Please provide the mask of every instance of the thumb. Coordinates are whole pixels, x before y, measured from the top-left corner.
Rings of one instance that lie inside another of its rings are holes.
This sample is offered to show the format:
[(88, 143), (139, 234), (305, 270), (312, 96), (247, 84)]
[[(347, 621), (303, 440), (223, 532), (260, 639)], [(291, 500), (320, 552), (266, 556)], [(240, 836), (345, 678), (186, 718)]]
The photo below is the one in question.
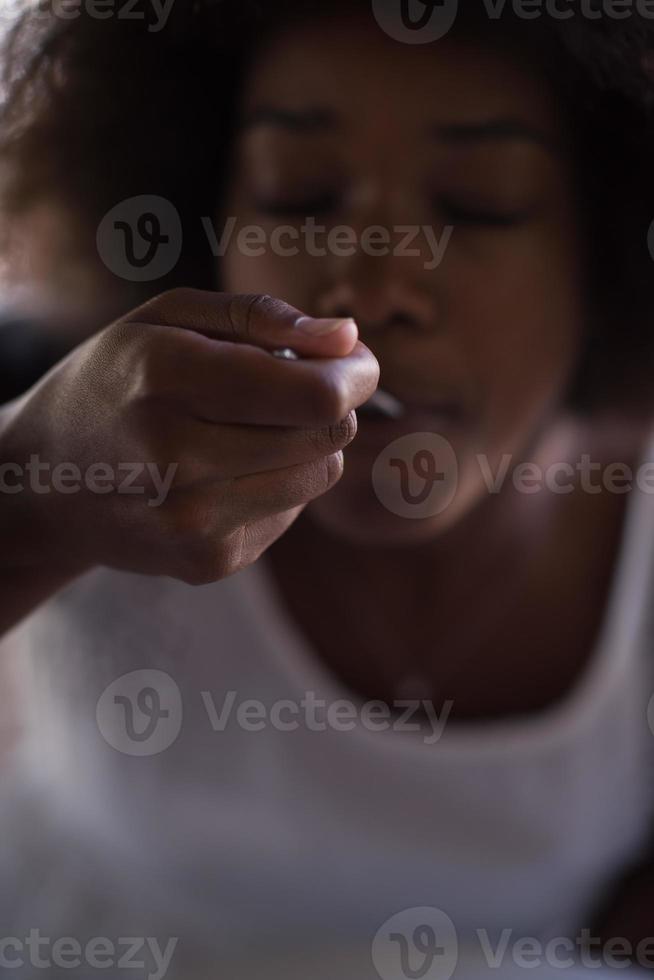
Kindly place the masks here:
[(183, 288), (173, 290), (151, 300), (129, 315), (128, 321), (175, 327), (195, 331), (213, 339), (248, 344), (269, 350), (291, 347), (304, 357), (328, 358), (343, 357), (352, 352), (358, 338), (356, 322), (348, 318), (318, 319), (307, 316), (297, 309), (276, 298), (266, 295), (238, 295)]

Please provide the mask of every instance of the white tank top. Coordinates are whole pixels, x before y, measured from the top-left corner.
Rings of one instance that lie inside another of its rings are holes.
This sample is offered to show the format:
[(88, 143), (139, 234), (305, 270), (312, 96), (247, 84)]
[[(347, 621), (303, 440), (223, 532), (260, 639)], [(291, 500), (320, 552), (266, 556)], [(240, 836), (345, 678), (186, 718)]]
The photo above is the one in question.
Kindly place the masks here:
[[(96, 569), (42, 607), (4, 641), (2, 652), (21, 666), (25, 735), (12, 757), (18, 789), (8, 804), (4, 828), (17, 827), (4, 836), (0, 853), (7, 875), (12, 855), (33, 856), (38, 833), (40, 860), (60, 869), (59, 908), (75, 909), (75, 889), (92, 887), (122, 910), (137, 908), (143, 925), (171, 921), (178, 935), (209, 944), (227, 961), (256, 935), (262, 948), (289, 949), (318, 942), (328, 949), (368, 946), (380, 925), (402, 909), (435, 906), (451, 918), (464, 945), (481, 929), (495, 937), (508, 927), (518, 936), (573, 936), (619, 873), (635, 859), (651, 834), (654, 805), (651, 783), (654, 737), (648, 723), (648, 704), (654, 690), (654, 627), (648, 615), (654, 590), (654, 496), (635, 489), (630, 496), (619, 556), (596, 649), (575, 687), (555, 706), (534, 717), (408, 731), (352, 699), (318, 661), (277, 601), (265, 559), (229, 580), (197, 589), (172, 581)], [(114, 686), (108, 685), (136, 670), (149, 672)], [(654, 443), (643, 458), (654, 460)]]

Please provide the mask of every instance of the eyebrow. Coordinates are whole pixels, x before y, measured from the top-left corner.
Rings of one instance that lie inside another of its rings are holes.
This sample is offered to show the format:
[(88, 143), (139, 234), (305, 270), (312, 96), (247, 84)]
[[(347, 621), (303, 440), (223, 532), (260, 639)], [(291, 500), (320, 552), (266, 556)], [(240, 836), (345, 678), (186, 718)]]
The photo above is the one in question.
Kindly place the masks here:
[(250, 129), (258, 126), (265, 125), (282, 128), (299, 133), (310, 133), (317, 130), (332, 129), (337, 128), (337, 116), (328, 109), (319, 108), (295, 109), (264, 105), (256, 108), (246, 115), (242, 123), (242, 129)]
[(507, 118), (475, 123), (467, 123), (441, 124), (431, 128), (431, 135), (437, 139), (448, 143), (461, 144), (498, 141), (507, 142), (518, 141), (531, 142), (550, 150), (554, 150), (558, 147), (555, 139), (538, 128), (518, 120)]
[[(555, 140), (540, 129), (520, 120), (509, 118), (499, 118), (481, 122), (436, 124), (428, 129), (428, 135), (441, 142), (463, 145), (485, 142), (510, 142), (517, 141), (530, 142), (552, 151), (558, 148)], [(340, 126), (337, 114), (326, 108), (314, 107), (302, 109), (285, 108), (269, 105), (262, 105), (249, 112), (242, 121), (241, 128), (246, 130), (262, 126), (271, 126), (299, 134), (310, 134), (327, 130), (334, 131)]]

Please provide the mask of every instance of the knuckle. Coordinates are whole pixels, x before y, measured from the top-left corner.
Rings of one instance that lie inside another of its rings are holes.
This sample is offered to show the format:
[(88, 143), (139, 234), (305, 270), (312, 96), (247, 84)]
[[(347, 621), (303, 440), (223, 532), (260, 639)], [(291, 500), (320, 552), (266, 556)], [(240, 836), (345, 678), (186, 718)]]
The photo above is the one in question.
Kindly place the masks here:
[(138, 338), (134, 338), (130, 351), (129, 375), (130, 381), (130, 395), (135, 402), (148, 401), (154, 397), (160, 389), (162, 378), (162, 353), (160, 347), (152, 342), (153, 338), (143, 332)]
[(349, 399), (349, 392), (345, 380), (339, 375), (330, 375), (322, 379), (321, 383), (315, 386), (314, 396), (314, 407), (318, 420), (329, 426), (336, 426), (350, 414)]
[[(176, 466), (173, 485), (175, 489), (192, 488), (200, 485), (207, 480), (207, 466), (203, 461), (194, 456), (185, 455), (176, 457), (179, 461)], [(160, 449), (159, 456), (163, 458), (163, 454)]]
[(149, 494), (155, 493), (153, 467), (157, 467), (160, 473), (171, 472), (171, 490), (176, 488), (182, 484), (181, 476), (182, 467), (178, 461), (180, 456), (173, 451), (161, 427), (159, 414), (153, 410), (146, 397), (137, 396), (127, 412), (123, 414), (121, 421), (121, 453), (140, 466)]
[(255, 333), (255, 319), (257, 315), (264, 314), (269, 306), (274, 303), (273, 298), (267, 294), (254, 294), (250, 295), (234, 295), (230, 297), (226, 312), (227, 325), (236, 337), (247, 340)]
[(271, 323), (279, 324), (284, 322), (288, 323), (293, 309), (283, 301), (269, 294), (237, 294), (229, 297), (226, 310), (227, 329), (231, 330), (235, 337), (246, 341), (252, 338), (260, 338), (265, 327), (270, 327)]
[(187, 302), (192, 299), (197, 298), (198, 290), (190, 287), (178, 286), (159, 294), (153, 302), (166, 302), (171, 300), (178, 304), (182, 304)]
[(220, 580), (221, 575), (214, 575), (212, 565), (208, 562), (201, 562), (187, 558), (182, 564), (179, 569), (176, 577), (188, 585), (196, 587), (210, 584), (213, 582)]
[(240, 571), (259, 557), (265, 546), (251, 524), (245, 522), (233, 532), (228, 541), (230, 554), (228, 575)]
[(356, 412), (350, 410), (347, 415), (338, 422), (336, 426), (332, 426), (335, 436), (334, 441), (334, 445), (337, 450), (341, 449), (350, 444), (356, 436), (358, 427)]
[(145, 319), (146, 323), (153, 313), (164, 315), (168, 312), (173, 312), (189, 304), (197, 295), (198, 291), (189, 287), (175, 287), (156, 295), (148, 300), (130, 315), (130, 319)]
[(207, 585), (221, 580), (234, 573), (227, 563), (217, 555), (203, 555), (201, 556), (187, 556), (178, 573), (177, 577), (188, 585), (197, 586)]
[(126, 371), (131, 373), (134, 364), (139, 358), (143, 349), (148, 343), (149, 337), (146, 330), (138, 323), (120, 320), (107, 327), (97, 335), (94, 347), (96, 356), (106, 365), (114, 366), (119, 372)]
[(355, 438), (357, 430), (357, 420), (354, 412), (349, 412), (346, 416), (336, 423), (311, 433), (311, 439), (317, 450), (321, 453), (331, 454), (345, 447)]
[(325, 456), (320, 460), (306, 468), (303, 475), (300, 498), (306, 502), (322, 495), (339, 481), (343, 473), (344, 465), (343, 455), (341, 451)]
[(224, 534), (216, 525), (214, 508), (190, 496), (177, 504), (168, 518), (168, 536), (173, 554), (177, 556), (179, 567), (178, 578), (190, 585), (200, 585), (222, 580), (238, 570), (240, 558), (239, 540), (236, 534)]
[(344, 458), (342, 452), (337, 452), (325, 458), (325, 478), (326, 488), (330, 488), (340, 480), (344, 471)]
[(183, 578), (188, 584), (199, 585), (219, 581), (229, 576), (238, 570), (238, 549), (232, 546), (229, 541), (220, 540), (217, 536), (210, 536), (199, 532), (186, 546), (183, 553)]
[(198, 510), (194, 505), (189, 494), (182, 494), (173, 501), (162, 518), (165, 525), (162, 530), (173, 550), (177, 548), (183, 549), (187, 542), (193, 538), (199, 526), (199, 519)]

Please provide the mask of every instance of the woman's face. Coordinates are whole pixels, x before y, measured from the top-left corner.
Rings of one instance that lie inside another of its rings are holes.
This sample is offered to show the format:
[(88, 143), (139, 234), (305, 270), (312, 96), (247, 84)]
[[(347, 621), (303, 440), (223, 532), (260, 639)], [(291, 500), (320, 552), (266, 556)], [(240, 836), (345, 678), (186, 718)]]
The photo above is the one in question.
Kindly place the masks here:
[[(302, 24), (281, 34), (262, 51), (246, 84), (223, 220), (238, 219), (221, 268), (221, 287), (231, 292), (270, 293), (315, 316), (352, 315), (381, 366), (380, 386), (404, 403), (404, 417), (390, 423), (359, 417), (359, 435), (346, 451), (344, 478), (334, 490), (312, 505), (312, 513), (343, 535), (382, 542), (423, 540), (453, 525), (488, 492), (484, 475), (499, 468), (504, 453), (524, 459), (532, 439), (556, 412), (577, 359), (583, 327), (581, 253), (572, 167), (554, 98), (542, 78), (493, 49), (447, 40), (419, 47), (388, 39), (371, 19), (355, 17)], [(239, 243), (236, 236), (248, 226), (260, 228)]]

